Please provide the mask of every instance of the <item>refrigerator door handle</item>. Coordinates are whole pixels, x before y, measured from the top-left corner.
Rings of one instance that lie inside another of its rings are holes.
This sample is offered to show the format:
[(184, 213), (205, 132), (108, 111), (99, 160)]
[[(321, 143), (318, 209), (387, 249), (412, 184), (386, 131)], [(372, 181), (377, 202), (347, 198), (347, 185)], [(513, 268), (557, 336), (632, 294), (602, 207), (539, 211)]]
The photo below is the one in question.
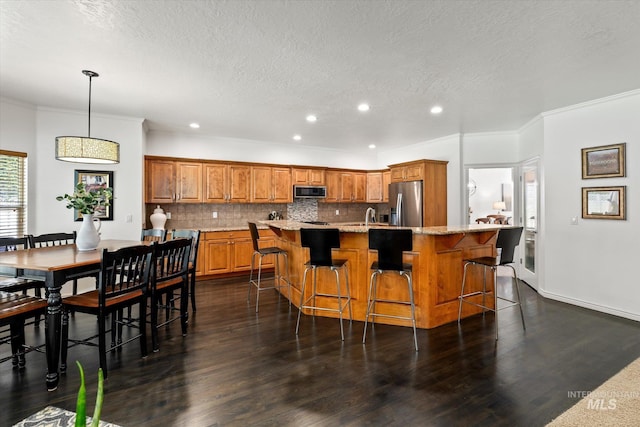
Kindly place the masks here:
[(397, 226), (402, 226), (402, 193), (398, 193), (396, 203)]

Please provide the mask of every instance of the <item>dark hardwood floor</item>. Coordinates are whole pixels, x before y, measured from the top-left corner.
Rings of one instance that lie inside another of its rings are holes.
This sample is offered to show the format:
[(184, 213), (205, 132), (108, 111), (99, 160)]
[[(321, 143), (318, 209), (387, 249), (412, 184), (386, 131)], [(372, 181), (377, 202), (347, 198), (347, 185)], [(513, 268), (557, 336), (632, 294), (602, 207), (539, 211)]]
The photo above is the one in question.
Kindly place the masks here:
[[(524, 286), (526, 332), (522, 328), (517, 309), (503, 310), (500, 317), (500, 341), (494, 342), (493, 315), (478, 316), (430, 330), (418, 330), (419, 353), (413, 350), (411, 328), (377, 325), (362, 346), (363, 322), (353, 322), (345, 331), (345, 340), (342, 344), (337, 319), (303, 317), (299, 337), (294, 336), (296, 312), (272, 291), (262, 293), (259, 315), (246, 302), (246, 277), (231, 280), (201, 281), (197, 285), (198, 312), (191, 316), (188, 337), (181, 336), (178, 322), (160, 334), (160, 351), (140, 360), (137, 342), (127, 345), (122, 352), (108, 357), (109, 377), (106, 383), (102, 419), (125, 426), (338, 426), (405, 426), (409, 425), (460, 426), (542, 426), (577, 402), (568, 391), (591, 391), (640, 355), (640, 323), (544, 299)], [(11, 363), (0, 364), (0, 426), (11, 425), (49, 404), (74, 411), (79, 377), (73, 361), (81, 360), (87, 377), (88, 414), (92, 414), (97, 381), (98, 349), (81, 346), (69, 350), (70, 369), (55, 392), (46, 392), (44, 377), (46, 363), (43, 354), (29, 353), (25, 372), (12, 371)], [(70, 335), (96, 328), (95, 319), (78, 314), (72, 320)], [(42, 341), (43, 329), (28, 333), (28, 341)]]

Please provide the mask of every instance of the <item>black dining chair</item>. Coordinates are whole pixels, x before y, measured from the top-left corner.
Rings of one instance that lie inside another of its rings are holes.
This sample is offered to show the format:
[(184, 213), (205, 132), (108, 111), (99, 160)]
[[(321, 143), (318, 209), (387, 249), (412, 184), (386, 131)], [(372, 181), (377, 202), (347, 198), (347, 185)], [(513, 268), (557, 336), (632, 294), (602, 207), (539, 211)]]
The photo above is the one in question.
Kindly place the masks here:
[[(61, 365), (61, 371), (65, 373), (68, 348), (80, 344), (96, 346), (94, 340), (98, 340), (100, 366), (106, 380), (107, 376), (106, 354), (134, 340), (139, 339), (141, 357), (147, 357), (146, 318), (147, 302), (153, 264), (153, 247), (148, 245), (137, 245), (113, 251), (103, 249), (98, 286), (98, 289), (63, 298)], [(73, 340), (69, 339), (69, 310), (94, 315), (98, 318), (98, 334), (85, 339)], [(122, 318), (122, 308), (137, 306), (139, 317), (135, 320)], [(122, 343), (122, 326), (136, 329), (138, 333)], [(107, 332), (111, 332), (111, 342), (107, 347), (107, 340)], [(108, 323), (112, 324), (110, 330), (106, 329)]]
[(141, 233), (140, 241), (161, 242), (165, 242), (167, 234), (167, 230), (161, 229), (143, 229)]
[(25, 368), (25, 354), (35, 348), (25, 346), (25, 320), (41, 315), (45, 314), (47, 307), (47, 301), (43, 299), (18, 293), (0, 291), (0, 328), (7, 328), (9, 329), (0, 331), (0, 344), (11, 343), (11, 354), (7, 357), (0, 358), (0, 363), (11, 360), (15, 368), (21, 370)]
[(190, 251), (189, 272), (189, 279), (190, 289), (189, 291), (192, 309), (195, 313), (196, 309), (196, 303), (195, 290), (198, 253), (201, 232), (200, 230), (184, 229), (174, 229), (171, 233), (171, 239), (186, 238), (192, 240), (192, 246)]
[[(76, 231), (68, 233), (63, 232), (57, 233), (50, 233), (38, 235), (28, 235), (29, 247), (34, 248), (58, 246), (72, 244), (76, 242), (77, 235)], [(72, 293), (77, 295), (78, 287), (78, 283), (77, 279), (74, 279)], [(96, 276), (95, 275), (97, 281), (97, 274)]]
[[(33, 289), (37, 297), (42, 297), (41, 290), (44, 287), (44, 277), (25, 277), (25, 273), (23, 269), (0, 267), (0, 291), (11, 292), (22, 292), (24, 295), (29, 290)], [(8, 237), (0, 238), (0, 252), (3, 252), (28, 249), (28, 237)]]
[[(188, 297), (189, 285), (188, 278), (189, 272), (190, 252), (193, 241), (189, 239), (176, 239), (163, 242), (157, 242), (153, 244), (154, 264), (151, 274), (152, 278), (150, 290), (152, 346), (154, 352), (159, 351), (158, 338), (158, 329), (167, 325), (176, 320), (180, 320), (183, 337), (187, 335), (188, 307)], [(180, 290), (180, 304), (178, 310), (173, 305), (173, 295), (176, 290)], [(159, 313), (162, 308), (165, 312), (165, 319), (161, 322), (159, 318)], [(178, 316), (171, 317), (171, 312), (175, 310), (180, 311)], [(162, 302), (162, 296), (166, 296), (164, 306)]]

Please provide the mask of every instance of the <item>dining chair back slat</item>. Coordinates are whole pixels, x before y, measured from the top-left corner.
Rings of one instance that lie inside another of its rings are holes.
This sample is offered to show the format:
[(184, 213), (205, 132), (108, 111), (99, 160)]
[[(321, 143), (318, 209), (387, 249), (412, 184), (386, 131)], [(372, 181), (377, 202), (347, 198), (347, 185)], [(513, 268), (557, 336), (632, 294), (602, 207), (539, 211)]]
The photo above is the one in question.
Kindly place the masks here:
[(199, 244), (201, 234), (200, 230), (182, 229), (174, 229), (171, 233), (171, 239), (184, 238), (192, 239), (192, 245), (190, 251), (189, 276), (190, 290), (189, 288), (192, 310), (196, 312), (195, 291), (196, 276)]

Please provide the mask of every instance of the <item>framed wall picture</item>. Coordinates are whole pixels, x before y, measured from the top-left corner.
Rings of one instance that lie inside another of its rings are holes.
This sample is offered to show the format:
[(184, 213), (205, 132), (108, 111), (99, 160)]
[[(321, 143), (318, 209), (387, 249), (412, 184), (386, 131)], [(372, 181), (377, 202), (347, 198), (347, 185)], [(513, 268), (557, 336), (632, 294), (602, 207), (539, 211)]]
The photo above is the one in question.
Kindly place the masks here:
[(617, 177), (625, 177), (625, 151), (626, 143), (612, 145), (587, 148), (582, 148), (582, 179)]
[(625, 220), (626, 216), (625, 209), (626, 205), (625, 200), (626, 186), (617, 186), (613, 187), (582, 187), (582, 218), (591, 219), (612, 219)]
[[(113, 171), (76, 170), (75, 171), (75, 179), (74, 186), (81, 182), (85, 185), (88, 191), (95, 190), (99, 188), (112, 188), (114, 191), (113, 175)], [(94, 213), (94, 217), (104, 221), (108, 221), (113, 220), (113, 205), (115, 197), (115, 191), (114, 196), (110, 202), (110, 206), (102, 207)], [(77, 210), (74, 211), (75, 221), (82, 221), (82, 214)]]

